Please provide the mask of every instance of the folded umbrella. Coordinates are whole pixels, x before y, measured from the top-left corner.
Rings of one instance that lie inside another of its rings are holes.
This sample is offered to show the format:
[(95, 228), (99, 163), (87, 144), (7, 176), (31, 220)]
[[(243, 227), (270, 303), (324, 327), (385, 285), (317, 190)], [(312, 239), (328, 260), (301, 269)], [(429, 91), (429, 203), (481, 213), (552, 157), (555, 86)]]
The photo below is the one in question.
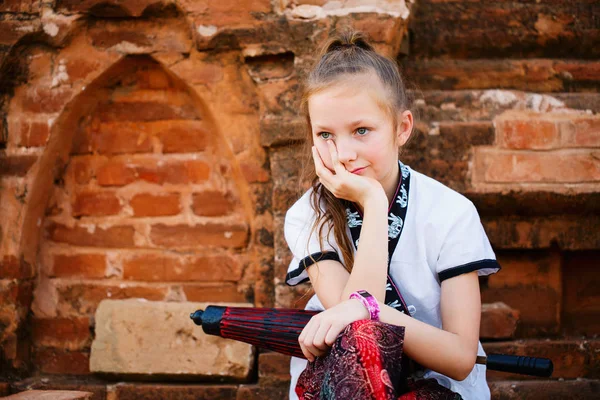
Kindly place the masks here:
[[(304, 327), (308, 322), (318, 311), (291, 309), (231, 307), (215, 306), (210, 305), (204, 310), (198, 310), (190, 315), (195, 324), (202, 326), (205, 333), (239, 341), (283, 354), (301, 358), (305, 358), (298, 342), (298, 338)], [(551, 360), (544, 358), (499, 354), (490, 354), (486, 357), (477, 356), (477, 363), (487, 365), (487, 369), (543, 377), (550, 377), (553, 371), (553, 365)]]

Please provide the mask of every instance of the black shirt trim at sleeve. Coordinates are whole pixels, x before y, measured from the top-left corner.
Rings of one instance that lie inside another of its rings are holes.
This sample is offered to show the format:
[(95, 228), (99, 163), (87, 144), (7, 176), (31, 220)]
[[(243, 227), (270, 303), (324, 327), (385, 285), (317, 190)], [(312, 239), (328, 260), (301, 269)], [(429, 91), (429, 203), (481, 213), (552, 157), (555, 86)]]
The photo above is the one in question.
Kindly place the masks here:
[(459, 275), (483, 269), (496, 269), (500, 271), (501, 267), (496, 260), (490, 259), (485, 259), (483, 260), (475, 261), (459, 266), (450, 268), (443, 271), (438, 274), (439, 279), (440, 283), (445, 280), (455, 277)]
[[(287, 273), (286, 278), (286, 283), (290, 286), (289, 281), (301, 275), (303, 271), (317, 262), (328, 260), (341, 261), (337, 253), (332, 251), (326, 252), (320, 252), (314, 253), (300, 261), (297, 268)], [(293, 285), (304, 283), (310, 279), (307, 278)]]

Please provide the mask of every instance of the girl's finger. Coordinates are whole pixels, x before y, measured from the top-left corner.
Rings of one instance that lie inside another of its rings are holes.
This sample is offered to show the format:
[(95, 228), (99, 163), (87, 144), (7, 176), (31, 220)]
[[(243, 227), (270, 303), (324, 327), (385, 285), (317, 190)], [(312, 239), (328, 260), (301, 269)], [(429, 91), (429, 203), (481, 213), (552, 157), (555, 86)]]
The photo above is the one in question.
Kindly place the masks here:
[(332, 324), (327, 333), (325, 337), (325, 342), (330, 348), (334, 344), (337, 338), (343, 329), (344, 328), (336, 324)]
[(315, 145), (312, 148), (312, 152), (313, 158), (315, 165), (315, 170), (318, 176), (327, 178), (334, 177), (330, 169), (325, 166), (323, 161)]
[(339, 161), (337, 150), (332, 140), (327, 140), (327, 144), (331, 158), (333, 167), (336, 174), (338, 174), (345, 170), (345, 169), (341, 164)]
[(315, 334), (313, 341), (313, 345), (315, 348), (320, 350), (324, 352), (324, 351), (328, 350), (328, 346), (326, 345), (325, 340), (327, 334), (330, 329), (330, 324), (326, 323), (322, 323), (319, 328)]

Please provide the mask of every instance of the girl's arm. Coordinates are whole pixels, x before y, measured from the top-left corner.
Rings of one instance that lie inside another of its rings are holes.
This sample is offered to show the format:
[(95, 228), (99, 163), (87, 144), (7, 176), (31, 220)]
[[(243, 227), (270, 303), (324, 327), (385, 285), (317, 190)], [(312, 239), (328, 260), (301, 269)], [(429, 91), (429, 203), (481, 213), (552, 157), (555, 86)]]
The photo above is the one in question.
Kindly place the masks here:
[(382, 197), (374, 196), (365, 203), (363, 223), (361, 231), (360, 242), (355, 258), (351, 274), (337, 261), (328, 260), (316, 263), (307, 269), (310, 280), (318, 298), (326, 309), (334, 306), (347, 299), (351, 293), (360, 290), (366, 290), (381, 302), (385, 301), (385, 290), (387, 278), (388, 241), (387, 232), (387, 199), (384, 193)]
[[(477, 272), (473, 272), (442, 281), (441, 289), (441, 307), (442, 329), (437, 328), (406, 315), (380, 302), (380, 320), (385, 323), (405, 327), (404, 351), (411, 358), (425, 367), (457, 380), (464, 380), (473, 368), (476, 359), (478, 347), (481, 305)], [(347, 325), (357, 320), (368, 318), (368, 313), (363, 305), (356, 299), (344, 301), (335, 306), (313, 317), (300, 335), (299, 340), (303, 353), (312, 362), (316, 356), (323, 355)]]
[(338, 198), (354, 201), (362, 206), (364, 216), (361, 230), (360, 243), (356, 252), (351, 275), (347, 272), (340, 262), (330, 260), (317, 263), (308, 268), (307, 272), (319, 299), (325, 308), (330, 308), (347, 299), (352, 292), (359, 290), (366, 290), (378, 300), (384, 301), (387, 278), (388, 251), (387, 220), (388, 201), (387, 196), (380, 183), (373, 179), (357, 176), (349, 173), (339, 161), (335, 146), (330, 139), (327, 143), (334, 171), (330, 171), (324, 164), (320, 155), (315, 147), (312, 148), (316, 172), (322, 184)]

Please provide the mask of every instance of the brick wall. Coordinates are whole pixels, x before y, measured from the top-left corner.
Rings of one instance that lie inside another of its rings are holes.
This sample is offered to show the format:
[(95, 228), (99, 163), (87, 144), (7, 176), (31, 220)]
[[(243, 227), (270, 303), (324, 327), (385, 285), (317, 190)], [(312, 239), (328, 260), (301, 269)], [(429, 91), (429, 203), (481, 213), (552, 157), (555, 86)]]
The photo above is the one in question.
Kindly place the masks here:
[[(598, 379), (597, 340), (592, 338), (598, 333), (597, 275), (600, 217), (600, 119), (599, 70), (594, 19), (598, 6), (591, 1), (541, 3), (526, 1), (494, 3), (463, 1), (282, 1), (202, 2), (186, 1), (10, 1), (0, 4), (0, 180), (0, 380), (52, 374), (56, 379), (89, 374), (89, 348), (93, 339), (95, 310), (101, 299), (139, 297), (151, 300), (184, 301), (249, 301), (259, 306), (302, 307), (309, 286), (290, 287), (282, 283), (290, 258), (282, 233), (284, 215), (306, 183), (298, 181), (303, 158), (303, 122), (298, 113), (300, 83), (319, 45), (330, 30), (350, 24), (367, 32), (379, 50), (396, 57), (414, 87), (417, 126), (411, 144), (403, 152), (403, 161), (466, 195), (475, 203), (504, 270), (481, 281), (484, 303), (505, 302), (518, 322), (514, 331), (500, 335), (493, 318), (485, 330), (506, 341), (485, 343), (488, 349), (551, 357), (561, 362), (556, 377)], [(128, 398), (138, 390), (158, 393), (212, 390), (222, 397), (274, 396), (285, 392), (287, 360), (263, 353), (258, 360), (258, 385), (207, 388), (125, 386), (111, 389), (115, 398)], [(535, 390), (511, 381), (520, 377), (491, 374), (496, 396), (534, 396)], [(106, 398), (106, 384), (87, 378), (86, 385)], [(597, 383), (570, 382), (585, 393)], [(41, 384), (22, 381), (13, 391)], [(558, 392), (555, 380), (538, 383)], [(55, 387), (74, 388), (78, 385), (64, 382)]]

